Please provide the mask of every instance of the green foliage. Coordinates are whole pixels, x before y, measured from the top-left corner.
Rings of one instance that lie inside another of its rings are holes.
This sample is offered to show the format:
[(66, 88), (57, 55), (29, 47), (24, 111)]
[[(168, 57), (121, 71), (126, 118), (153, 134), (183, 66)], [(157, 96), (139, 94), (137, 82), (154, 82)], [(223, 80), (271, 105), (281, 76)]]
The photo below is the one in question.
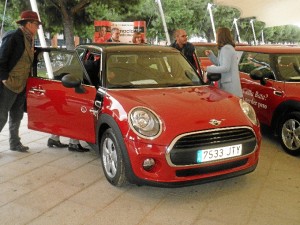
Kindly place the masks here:
[(277, 44), (284, 43), (291, 44), (295, 44), (300, 43), (300, 29), (298, 26), (292, 25), (288, 25), (284, 26), (281, 26), (265, 28), (264, 31), (265, 41), (266, 43)]
[[(26, 9), (30, 6), (29, 1), (27, 3), (20, 0), (8, 0), (7, 3), (3, 27), (3, 30), (4, 32), (12, 29), (16, 29), (17, 28), (17, 24), (14, 22), (19, 19), (20, 12)], [(2, 25), (3, 13), (4, 15), (5, 0), (1, 0), (0, 5), (0, 17), (1, 15), (0, 21)]]

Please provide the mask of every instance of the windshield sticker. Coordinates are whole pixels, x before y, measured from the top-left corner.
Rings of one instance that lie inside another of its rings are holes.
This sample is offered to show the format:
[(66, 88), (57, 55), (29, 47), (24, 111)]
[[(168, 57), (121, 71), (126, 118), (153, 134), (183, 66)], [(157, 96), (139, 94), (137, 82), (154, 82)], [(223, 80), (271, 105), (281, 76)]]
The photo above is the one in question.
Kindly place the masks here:
[(130, 82), (134, 85), (138, 85), (151, 84), (158, 84), (155, 80), (149, 79), (147, 80), (142, 80), (136, 81), (132, 81)]

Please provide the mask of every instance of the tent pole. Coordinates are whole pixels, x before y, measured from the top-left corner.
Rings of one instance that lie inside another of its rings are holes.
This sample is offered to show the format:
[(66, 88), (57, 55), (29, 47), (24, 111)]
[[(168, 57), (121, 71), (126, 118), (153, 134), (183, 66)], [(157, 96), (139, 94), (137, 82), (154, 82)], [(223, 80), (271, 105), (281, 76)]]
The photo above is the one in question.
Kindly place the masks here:
[(254, 39), (255, 45), (257, 45), (257, 41), (255, 33), (254, 24), (254, 19), (251, 19), (250, 22), (252, 29)]
[(239, 31), (237, 23), (237, 20), (239, 19), (235, 18), (234, 19), (234, 23), (237, 35), (238, 39), (238, 42), (241, 43)]
[[(45, 52), (44, 54), (44, 58), (47, 71), (48, 75), (49, 78), (53, 78), (53, 72), (50, 60), (49, 54)], [(41, 24), (38, 30), (38, 34), (41, 45), (41, 47), (47, 47), (47, 46), (46, 42), (42, 25)], [(37, 13), (40, 19), (38, 8), (37, 5), (36, 0), (30, 0), (31, 6), (33, 11), (37, 12)]]
[[(5, 3), (3, 15), (1, 28), (0, 35), (0, 39), (2, 39), (3, 30), (5, 17), (7, 5), (7, 0), (5, 2)], [(1, 44), (1, 40), (0, 42)]]
[(165, 19), (163, 10), (162, 5), (160, 0), (154, 0), (157, 2), (161, 16), (163, 24), (166, 37), (167, 41), (167, 45), (170, 45), (171, 43), (167, 27)]
[(213, 4), (209, 3), (208, 4), (207, 9), (209, 12), (212, 26), (214, 37), (215, 43), (216, 41), (216, 32), (215, 28), (214, 19), (213, 17), (211, 7), (212, 9)]

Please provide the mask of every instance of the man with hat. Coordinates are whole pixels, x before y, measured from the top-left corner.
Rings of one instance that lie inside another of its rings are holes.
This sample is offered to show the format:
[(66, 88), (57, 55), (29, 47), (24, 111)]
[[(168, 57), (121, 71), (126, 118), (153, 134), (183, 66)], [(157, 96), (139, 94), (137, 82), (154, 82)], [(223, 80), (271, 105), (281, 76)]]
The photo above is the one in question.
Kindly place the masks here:
[(19, 28), (15, 30), (7, 32), (2, 39), (2, 44), (0, 48), (0, 127), (0, 133), (7, 122), (9, 115), (9, 129), (10, 135), (9, 139), (10, 145), (10, 150), (15, 151), (26, 152), (30, 147), (24, 146), (20, 143), (19, 130), (20, 125), (24, 112), (26, 95), (26, 85), (27, 79), (30, 74), (34, 56), (34, 38), (41, 23), (37, 13), (33, 11), (23, 11), (20, 16), (20, 20), (15, 22), (19, 24)]

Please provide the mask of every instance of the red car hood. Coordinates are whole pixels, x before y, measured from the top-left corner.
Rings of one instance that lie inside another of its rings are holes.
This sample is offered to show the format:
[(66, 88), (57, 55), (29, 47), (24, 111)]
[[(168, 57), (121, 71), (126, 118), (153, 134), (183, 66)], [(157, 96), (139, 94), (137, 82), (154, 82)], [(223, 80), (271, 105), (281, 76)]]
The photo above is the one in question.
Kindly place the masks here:
[[(147, 107), (156, 113), (160, 118), (163, 124), (163, 133), (156, 139), (159, 144), (168, 144), (172, 139), (181, 134), (196, 131), (226, 127), (243, 126), (252, 126), (250, 122), (240, 108), (239, 99), (216, 88), (209, 86), (204, 86), (200, 87), (169, 88), (161, 89), (146, 89), (124, 90), (108, 90), (106, 100), (110, 103), (106, 104), (110, 109), (121, 121), (127, 120), (127, 113), (133, 108), (138, 106)], [(220, 125), (216, 127), (208, 122), (213, 119), (222, 121)], [(126, 133), (125, 129), (123, 134)]]

